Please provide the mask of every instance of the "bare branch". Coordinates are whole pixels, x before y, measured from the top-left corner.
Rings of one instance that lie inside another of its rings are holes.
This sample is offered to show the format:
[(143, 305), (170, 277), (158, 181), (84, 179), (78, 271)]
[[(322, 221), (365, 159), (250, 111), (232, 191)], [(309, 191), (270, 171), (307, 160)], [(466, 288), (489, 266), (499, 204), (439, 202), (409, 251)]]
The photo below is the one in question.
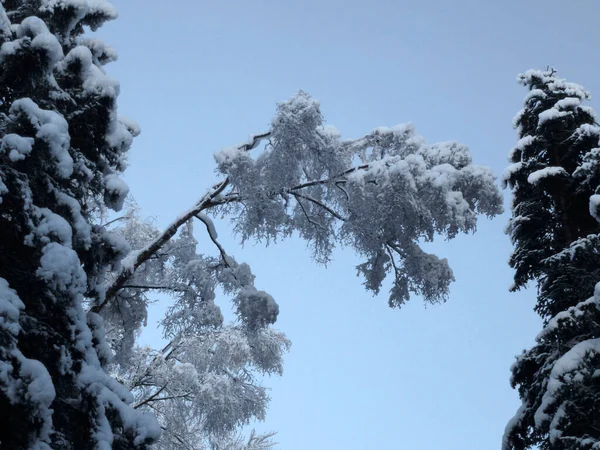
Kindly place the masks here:
[(310, 201), (316, 204), (324, 209), (333, 216), (339, 220), (344, 221), (346, 220), (336, 212), (332, 209), (320, 201), (309, 196), (295, 192), (288, 192), (293, 195), (297, 198), (302, 198), (306, 200)]
[(159, 389), (159, 390), (143, 401), (134, 406), (134, 409), (137, 409), (153, 401), (161, 392), (165, 390), (168, 384), (169, 383), (167, 383)]
[(128, 216), (123, 216), (115, 218), (116, 219), (111, 220), (106, 223), (101, 225), (101, 226), (105, 228), (114, 223), (122, 220), (126, 220), (131, 219), (131, 217), (127, 215)]
[(333, 184), (344, 193), (347, 201), (351, 200), (350, 199), (349, 195), (345, 188), (342, 185), (344, 181), (341, 180), (333, 182), (335, 183)]
[(359, 170), (369, 169), (369, 164), (365, 164), (363, 165), (357, 166), (342, 172), (334, 176), (330, 177), (326, 179), (319, 180), (315, 180), (298, 185), (293, 187), (288, 190), (293, 191), (317, 185), (328, 184), (334, 182), (342, 183), (347, 181), (339, 178)]
[(395, 278), (397, 279), (401, 278), (400, 273), (395, 261), (394, 256), (392, 252), (392, 247), (388, 244), (386, 244), (386, 251), (387, 251), (391, 261), (394, 270)]
[(189, 289), (173, 287), (172, 286), (154, 285), (125, 285), (121, 287), (123, 288), (121, 289), (143, 289), (164, 290), (168, 290), (178, 292), (185, 292), (189, 290)]
[(296, 199), (303, 212), (304, 215), (308, 221), (317, 227), (321, 228), (325, 228), (325, 227), (312, 219), (306, 210), (302, 202), (298, 199)]

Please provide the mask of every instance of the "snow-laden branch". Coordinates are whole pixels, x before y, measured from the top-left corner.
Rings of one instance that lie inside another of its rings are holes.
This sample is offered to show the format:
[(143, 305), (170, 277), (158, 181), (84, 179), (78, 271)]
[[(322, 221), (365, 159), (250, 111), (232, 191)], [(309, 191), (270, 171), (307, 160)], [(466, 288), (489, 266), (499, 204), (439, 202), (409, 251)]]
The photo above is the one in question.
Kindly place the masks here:
[(134, 252), (122, 262), (122, 267), (112, 283), (108, 286), (104, 300), (100, 303), (92, 307), (92, 311), (98, 313), (112, 300), (138, 267), (140, 266), (153, 255), (176, 234), (179, 228), (191, 218), (197, 215), (206, 209), (215, 205), (215, 199), (218, 203), (218, 196), (225, 190), (229, 183), (229, 179), (225, 179), (212, 187), (193, 207), (182, 214), (174, 221), (158, 236), (143, 248)]
[[(131, 253), (123, 260), (121, 269), (111, 284), (107, 287), (104, 299), (92, 308), (92, 312), (99, 312), (115, 297), (135, 271), (139, 267), (150, 258), (174, 236), (182, 225), (193, 217), (197, 217), (206, 224), (211, 238), (216, 245), (216, 232), (214, 226), (208, 226), (213, 222), (209, 223), (199, 217), (207, 218), (207, 216), (201, 216), (203, 210), (239, 200), (234, 196), (221, 196), (229, 184), (229, 176), (222, 181), (216, 184), (191, 208), (177, 218), (158, 236), (141, 249)], [(263, 139), (268, 139), (271, 135), (271, 131), (251, 136), (247, 143), (237, 146), (237, 151), (247, 152), (257, 147)]]
[(229, 262), (229, 258), (227, 254), (221, 244), (217, 240), (218, 236), (213, 221), (205, 213), (200, 213), (194, 216), (203, 223), (206, 227), (209, 237), (220, 253), (222, 261), (225, 265), (230, 266)]

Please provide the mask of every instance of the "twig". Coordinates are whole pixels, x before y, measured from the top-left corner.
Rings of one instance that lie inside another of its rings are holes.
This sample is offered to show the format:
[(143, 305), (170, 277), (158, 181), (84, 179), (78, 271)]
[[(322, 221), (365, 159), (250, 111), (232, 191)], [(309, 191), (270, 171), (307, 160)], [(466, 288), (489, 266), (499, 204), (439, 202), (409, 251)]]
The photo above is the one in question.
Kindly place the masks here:
[(288, 192), (298, 198), (298, 197), (312, 202), (323, 208), (333, 216), (339, 220), (343, 221), (347, 220), (341, 216), (336, 212), (335, 211), (318, 200), (306, 195), (298, 193), (299, 192)]
[(225, 264), (230, 267), (229, 260), (228, 262), (228, 257), (224, 249), (218, 241), (211, 231), (211, 226), (209, 222), (200, 214), (196, 214), (195, 217), (203, 223), (206, 227), (209, 236), (214, 245), (218, 248), (222, 259)]

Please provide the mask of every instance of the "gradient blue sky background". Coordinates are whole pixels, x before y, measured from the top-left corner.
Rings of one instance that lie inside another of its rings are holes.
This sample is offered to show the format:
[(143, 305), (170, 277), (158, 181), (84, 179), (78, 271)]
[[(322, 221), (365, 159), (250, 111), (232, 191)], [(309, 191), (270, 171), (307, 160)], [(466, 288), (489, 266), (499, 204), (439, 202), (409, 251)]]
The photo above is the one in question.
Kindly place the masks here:
[[(120, 113), (139, 122), (143, 131), (134, 143), (126, 178), (143, 212), (163, 226), (194, 202), (215, 179), (212, 153), (222, 147), (242, 142), (251, 134), (266, 130), (277, 104), (302, 88), (320, 100), (325, 118), (347, 137), (356, 137), (376, 127), (412, 121), (427, 141), (456, 140), (469, 145), (476, 163), (489, 165), (500, 176), (506, 165), (507, 152), (516, 141), (511, 119), (521, 107), (526, 90), (514, 83), (517, 72), (554, 65), (561, 75), (600, 95), (599, 30), (600, 4), (597, 0), (457, 1), (324, 1), (188, 1), (112, 0), (122, 16), (98, 33), (119, 51), (120, 60), (108, 67), (109, 74), (121, 81)], [(282, 450), (331, 449), (483, 450), (499, 448), (504, 426), (519, 405), (517, 394), (509, 386), (509, 369), (515, 355), (531, 344), (541, 325), (533, 311), (535, 290), (510, 295), (511, 272), (506, 263), (512, 247), (503, 232), (506, 215), (491, 221), (481, 219), (477, 234), (431, 245), (437, 254), (448, 258), (457, 278), (447, 304), (426, 307), (418, 297), (400, 310), (388, 309), (386, 292), (375, 298), (365, 292), (353, 269), (358, 260), (351, 251), (340, 249), (328, 269), (313, 264), (303, 243), (294, 239), (264, 249), (262, 245), (239, 247), (226, 222), (218, 224), (221, 241), (238, 260), (250, 263), (257, 277), (256, 284), (279, 300), (281, 312), (277, 326), (294, 342), (281, 379), (266, 379), (273, 398), (266, 422), (257, 428), (277, 431)], [(157, 306), (144, 338), (148, 343), (160, 340), (154, 324), (164, 304)]]

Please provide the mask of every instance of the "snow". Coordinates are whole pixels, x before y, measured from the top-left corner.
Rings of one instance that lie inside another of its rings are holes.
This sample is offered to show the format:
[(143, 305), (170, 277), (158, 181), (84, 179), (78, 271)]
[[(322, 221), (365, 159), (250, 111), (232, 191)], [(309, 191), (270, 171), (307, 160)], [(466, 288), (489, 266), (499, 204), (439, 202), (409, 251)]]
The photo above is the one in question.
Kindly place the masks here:
[(502, 450), (514, 450), (510, 442), (509, 437), (510, 434), (513, 429), (518, 426), (525, 416), (527, 409), (525, 405), (521, 405), (515, 414), (508, 422), (506, 426), (502, 439)]
[(20, 330), (19, 319), (20, 311), (26, 308), (14, 290), (9, 287), (8, 282), (4, 279), (0, 277), (0, 329), (3, 329), (16, 336)]
[(133, 250), (124, 258), (123, 258), (121, 262), (121, 266), (122, 270), (133, 274), (139, 255), (143, 252), (140, 250)]
[(581, 105), (581, 99), (576, 97), (566, 97), (556, 102), (554, 108), (556, 108), (560, 110), (575, 108)]
[(120, 116), (118, 120), (122, 124), (126, 127), (129, 132), (133, 137), (137, 137), (141, 133), (141, 129), (139, 124), (135, 121), (132, 119), (122, 116)]
[(519, 162), (521, 161), (508, 165), (504, 171), (503, 175), (503, 179), (504, 183), (505, 183), (511, 179), (513, 175), (521, 170), (524, 166), (523, 162)]
[(46, 208), (36, 208), (34, 214), (38, 218), (39, 222), (30, 235), (25, 238), (25, 243), (30, 246), (34, 246), (34, 238), (40, 239), (42, 243), (46, 244), (50, 242), (51, 238), (57, 238), (61, 244), (71, 248), (72, 242), (72, 229), (68, 222), (61, 216)]
[(0, 47), (0, 63), (8, 56), (14, 55), (21, 47), (22, 42), (19, 40), (14, 41), (8, 41), (3, 43)]
[(530, 184), (535, 185), (539, 183), (546, 178), (558, 176), (565, 177), (569, 176), (568, 172), (563, 168), (559, 166), (551, 166), (533, 172), (529, 175), (527, 180)]
[(86, 289), (86, 275), (82, 268), (76, 252), (69, 248), (54, 242), (45, 246), (42, 250), (42, 256), (40, 262), (40, 266), (36, 273), (37, 276), (47, 281), (50, 287), (64, 293), (78, 293), (83, 294)]
[(86, 314), (87, 321), (93, 336), (94, 340), (97, 344), (95, 347), (96, 352), (100, 361), (104, 365), (113, 361), (113, 353), (106, 339), (106, 333), (104, 325), (104, 321), (100, 315), (90, 311)]
[(28, 400), (38, 405), (39, 408), (48, 408), (56, 396), (52, 380), (45, 366), (40, 361), (24, 358), (20, 360), (20, 376), (31, 380), (27, 387)]
[(85, 10), (85, 13), (91, 15), (96, 14), (100, 14), (112, 19), (116, 19), (118, 17), (118, 13), (114, 6), (105, 0), (43, 0), (40, 9), (46, 12), (54, 12), (55, 9), (65, 9), (72, 8)]
[(538, 127), (540, 127), (549, 121), (555, 120), (566, 116), (571, 113), (565, 111), (561, 111), (555, 108), (551, 108), (542, 112), (538, 116), (539, 120), (538, 123)]
[(69, 178), (73, 172), (73, 160), (69, 153), (70, 139), (67, 122), (61, 115), (53, 111), (43, 110), (29, 98), (23, 98), (14, 101), (10, 108), (10, 115), (16, 118), (21, 114), (25, 115), (37, 130), (36, 137), (46, 143), (52, 156), (55, 158), (54, 167), (58, 175), (62, 178)]
[[(2, 180), (2, 179), (0, 176), (0, 204), (1, 204), (3, 200), (1, 196), (9, 192), (7, 187)], [(1, 176), (1, 172), (0, 175)]]
[(589, 209), (590, 213), (596, 220), (600, 222), (600, 196), (599, 194), (595, 194), (591, 196), (590, 195), (589, 205)]
[[(14, 41), (10, 41), (4, 42), (0, 48), (0, 61), (7, 56), (14, 55), (17, 50), (21, 48), (24, 39), (31, 39), (31, 48), (41, 50), (46, 58), (46, 64), (48, 68), (52, 67), (63, 58), (63, 50), (56, 36), (50, 33), (44, 21), (37, 17), (32, 16), (26, 18), (18, 25), (14, 26), (15, 32), (18, 39)], [(6, 34), (6, 23), (3, 19), (4, 15), (0, 14), (0, 30)]]
[[(58, 70), (65, 71), (74, 64), (80, 64), (80, 76), (82, 83), (84, 92), (89, 95), (97, 95), (115, 98), (119, 95), (119, 82), (107, 76), (99, 67), (94, 64), (91, 50), (86, 45), (78, 45), (72, 49), (58, 65)], [(116, 140), (124, 139), (123, 131), (117, 125), (111, 125), (115, 128), (109, 131), (109, 135), (116, 135), (112, 138)]]
[(530, 100), (535, 99), (543, 99), (547, 98), (547, 96), (543, 90), (539, 89), (533, 89), (525, 96), (524, 101), (526, 105)]
[(11, 35), (10, 27), (11, 25), (5, 10), (1, 2), (0, 4), (0, 33), (4, 39), (9, 39)]
[(63, 58), (63, 53), (62, 48), (56, 37), (52, 34), (48, 32), (37, 35), (32, 41), (32, 48), (40, 49), (45, 51), (48, 59), (48, 67), (52, 67), (59, 61)]
[(113, 434), (107, 415), (106, 407), (109, 406), (118, 410), (119, 416), (123, 421), (124, 428), (135, 436), (134, 445), (139, 445), (149, 439), (156, 440), (160, 437), (161, 429), (154, 414), (135, 410), (129, 405), (133, 400), (133, 396), (126, 388), (110, 377), (99, 367), (88, 364), (84, 364), (77, 381), (87, 390), (93, 393), (97, 400), (96, 425), (94, 432), (97, 448), (109, 450), (112, 448)]
[(214, 153), (214, 158), (217, 164), (220, 165), (230, 164), (238, 158), (245, 152), (236, 146), (229, 146), (231, 147), (226, 147)]
[(582, 99), (590, 99), (591, 97), (590, 93), (583, 88), (582, 86), (575, 83), (570, 83), (563, 79), (556, 77), (553, 71), (529, 70), (517, 76), (518, 82), (526, 86), (532, 86), (539, 83), (547, 84), (549, 91), (562, 91), (568, 96)]
[(89, 23), (93, 31), (104, 21), (114, 19), (118, 16), (116, 9), (108, 2), (104, 0), (43, 0), (39, 8), (40, 12), (51, 13), (55, 13), (56, 9), (62, 10), (72, 8), (77, 12), (72, 20), (64, 31), (65, 36), (68, 36), (79, 22), (89, 17), (93, 17), (95, 20)]
[(552, 339), (552, 337), (556, 332), (562, 328), (567, 328), (574, 325), (575, 319), (584, 315), (589, 306), (593, 305), (600, 310), (600, 282), (595, 287), (595, 291), (594, 296), (588, 299), (568, 308), (567, 310), (559, 312), (551, 319), (540, 333), (536, 337), (536, 341), (540, 341), (546, 339)]
[(256, 290), (253, 286), (246, 286), (241, 289), (235, 299), (237, 307), (237, 312), (242, 321), (253, 330), (275, 322), (279, 313), (279, 307), (271, 295), (265, 292)]
[(575, 131), (574, 136), (578, 139), (585, 137), (593, 137), (600, 138), (600, 129), (597, 125), (587, 124), (588, 123), (580, 125)]
[(513, 149), (509, 152), (508, 159), (511, 163), (516, 156), (516, 155), (521, 153), (529, 146), (535, 141), (535, 137), (530, 135), (526, 135), (517, 141), (517, 143)]
[(0, 152), (9, 152), (9, 159), (14, 162), (22, 160), (31, 152), (35, 141), (33, 138), (23, 137), (19, 135), (10, 133), (12, 134), (7, 134), (1, 139), (0, 148)]
[(130, 148), (133, 141), (133, 135), (125, 124), (120, 121), (114, 121), (110, 124), (106, 139), (106, 140), (111, 147), (122, 153), (126, 152)]
[(85, 46), (89, 48), (93, 56), (97, 59), (99, 63), (103, 65), (108, 63), (114, 61), (118, 60), (118, 55), (116, 50), (104, 43), (102, 40), (93, 38), (83, 38), (79, 37), (76, 41), (77, 45), (81, 45)]
[(201, 212), (197, 214), (197, 216), (200, 220), (206, 224), (208, 231), (209, 234), (212, 240), (217, 240), (218, 238), (218, 234), (215, 227), (214, 223), (210, 217), (205, 213)]
[[(534, 419), (536, 426), (540, 427), (551, 418), (546, 410), (557, 401), (557, 396), (562, 389), (567, 388), (567, 385), (577, 383), (577, 369), (580, 368), (582, 361), (587, 358), (590, 353), (600, 354), (600, 338), (586, 340), (579, 343), (574, 346), (554, 363), (553, 367), (550, 374), (545, 392), (540, 406), (534, 415)], [(572, 373), (572, 377), (567, 378), (566, 375)]]
[(63, 58), (63, 53), (62, 48), (56, 37), (51, 33), (49, 31), (44, 21), (37, 17), (32, 16), (24, 19), (17, 29), (17, 37), (21, 39), (28, 36), (33, 37), (31, 44), (33, 48), (44, 50), (48, 59), (48, 67), (51, 67)]
[(81, 213), (81, 205), (77, 200), (65, 193), (60, 191), (54, 191), (57, 202), (68, 207), (71, 213), (72, 217), (73, 228), (75, 232), (75, 236), (83, 242), (87, 246), (91, 245), (91, 226)]
[(116, 174), (110, 174), (105, 176), (104, 180), (105, 182), (105, 192), (108, 194), (105, 200), (108, 207), (116, 211), (120, 211), (126, 198), (129, 193), (129, 188), (125, 181)]

